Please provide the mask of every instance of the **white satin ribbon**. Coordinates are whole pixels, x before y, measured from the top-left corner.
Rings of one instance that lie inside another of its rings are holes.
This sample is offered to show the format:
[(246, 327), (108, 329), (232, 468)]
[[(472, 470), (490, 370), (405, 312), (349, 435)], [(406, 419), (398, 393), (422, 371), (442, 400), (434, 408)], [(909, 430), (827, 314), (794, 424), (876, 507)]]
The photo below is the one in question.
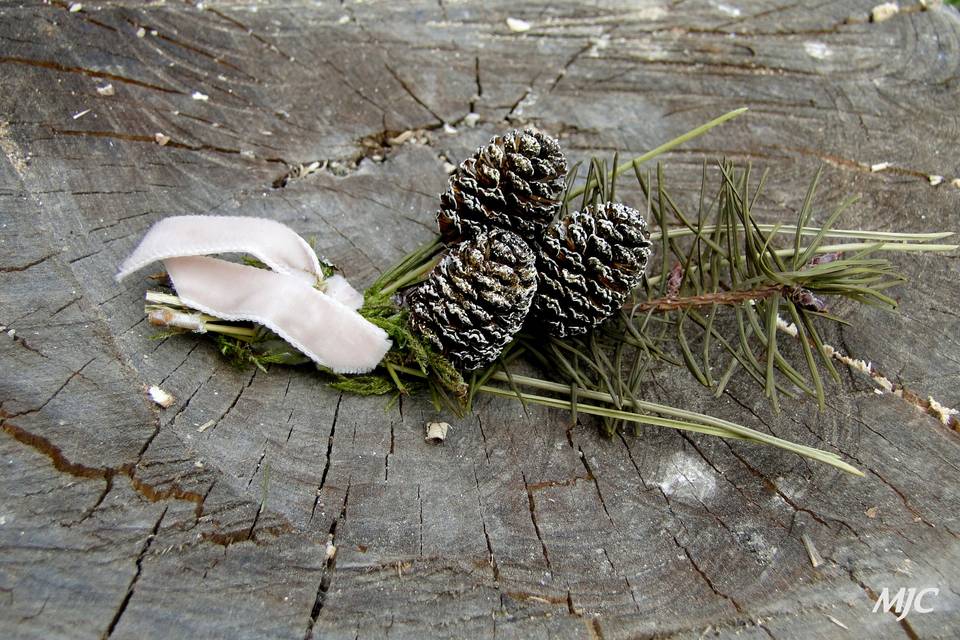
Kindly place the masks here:
[[(121, 265), (116, 277), (118, 281), (151, 262), (162, 260), (180, 299), (191, 308), (230, 321), (251, 321), (268, 327), (314, 361), (339, 373), (363, 373), (374, 369), (392, 345), (386, 333), (356, 312), (364, 298), (340, 275), (324, 278), (316, 254), (303, 239), (285, 225), (266, 219), (222, 216), (182, 216), (163, 219), (154, 225), (133, 252)], [(272, 271), (201, 256), (208, 253), (250, 253), (269, 266)]]
[(154, 224), (133, 252), (121, 265), (117, 276), (119, 280), (148, 264), (172, 257), (226, 253), (243, 253), (253, 255), (277, 272), (300, 277), (312, 283), (323, 277), (319, 261), (309, 244), (288, 227), (278, 222), (261, 218), (192, 215), (168, 217)]

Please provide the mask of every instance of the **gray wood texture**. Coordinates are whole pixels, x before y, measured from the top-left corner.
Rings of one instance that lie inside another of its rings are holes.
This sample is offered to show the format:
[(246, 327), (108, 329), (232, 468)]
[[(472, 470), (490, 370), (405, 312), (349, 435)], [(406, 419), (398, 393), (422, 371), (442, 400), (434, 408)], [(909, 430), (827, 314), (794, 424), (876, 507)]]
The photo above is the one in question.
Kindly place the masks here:
[[(569, 415), (487, 398), (436, 447), (422, 441), (430, 406), (413, 397), (387, 411), (382, 400), (340, 396), (305, 369), (236, 370), (221, 360), (209, 342), (188, 337), (154, 340), (141, 312), (146, 277), (114, 283), (115, 267), (153, 222), (166, 215), (208, 213), (268, 216), (317, 239), (320, 249), (359, 286), (430, 236), (445, 166), (511, 126), (531, 122), (558, 136), (572, 161), (599, 152), (639, 153), (734, 107), (750, 106), (750, 113), (665, 158), (667, 175), (686, 203), (694, 203), (702, 161), (724, 156), (771, 169), (770, 186), (758, 211), (767, 221), (791, 218), (818, 163), (826, 167), (817, 215), (848, 193), (862, 195), (841, 226), (914, 231), (960, 229), (960, 111), (960, 17), (952, 7), (909, 5), (887, 22), (869, 22), (873, 2), (501, 2), (84, 2), (79, 12), (59, 1), (0, 3), (0, 476), (0, 636), (11, 638), (422, 638), (953, 638), (960, 627), (960, 438), (955, 430), (850, 371), (821, 414), (808, 401), (786, 402), (779, 416), (742, 380), (716, 401), (682, 370), (659, 369), (645, 391), (651, 399), (700, 410), (843, 454), (867, 473), (861, 480), (767, 448), (646, 428), (636, 437), (603, 439), (591, 423), (569, 426)], [(895, 289), (903, 309), (897, 314), (845, 306), (836, 310), (852, 325), (827, 332), (828, 342), (873, 365), (917, 396), (960, 407), (960, 329), (957, 255), (895, 256), (912, 285)], [(884, 587), (939, 587), (931, 614), (872, 613), (874, 598)], [(272, 189), (293, 165), (327, 160), (324, 170)], [(145, 396), (153, 383), (177, 396), (165, 411)], [(807, 535), (826, 560), (814, 568), (802, 543)], [(525, 34), (508, 29), (508, 15), (531, 23)]]

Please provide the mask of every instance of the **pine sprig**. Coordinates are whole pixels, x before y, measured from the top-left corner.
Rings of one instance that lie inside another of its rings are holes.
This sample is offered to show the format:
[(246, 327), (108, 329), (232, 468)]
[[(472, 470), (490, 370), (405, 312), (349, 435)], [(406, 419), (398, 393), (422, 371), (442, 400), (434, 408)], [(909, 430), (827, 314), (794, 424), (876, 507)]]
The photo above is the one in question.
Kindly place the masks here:
[[(882, 291), (904, 281), (887, 260), (875, 256), (879, 251), (904, 249), (934, 251), (953, 250), (955, 245), (922, 244), (951, 234), (900, 234), (835, 230), (832, 226), (852, 201), (841, 203), (820, 227), (809, 226), (820, 172), (812, 179), (794, 225), (760, 225), (753, 216), (753, 206), (761, 194), (766, 174), (752, 187), (749, 166), (740, 169), (724, 161), (717, 165), (721, 184), (714, 192), (708, 192), (705, 165), (696, 217), (686, 214), (669, 191), (659, 165), (655, 184), (634, 165), (637, 182), (646, 199), (649, 217), (660, 229), (652, 236), (659, 241), (660, 274), (647, 279), (645, 288), (623, 314), (589, 335), (526, 345), (568, 384), (594, 392), (605, 392), (618, 410), (642, 394), (643, 373), (658, 361), (684, 366), (699, 383), (721, 395), (737, 370), (743, 369), (763, 390), (776, 411), (780, 396), (801, 392), (816, 398), (821, 408), (826, 404), (822, 369), (838, 382), (840, 377), (824, 349), (818, 321), (843, 321), (828, 314), (825, 299), (841, 297), (862, 303), (895, 308), (897, 302)], [(614, 198), (616, 171), (607, 171), (604, 161), (591, 159), (584, 189), (569, 189), (567, 200), (579, 195), (584, 205)], [(789, 322), (795, 329), (803, 355), (802, 362), (791, 362), (779, 344), (779, 330)], [(626, 425), (624, 419), (606, 415), (603, 423), (608, 434)], [(868, 242), (825, 245), (826, 237), (865, 238)], [(791, 232), (792, 247), (777, 247), (776, 236)], [(709, 198), (715, 203), (712, 213), (703, 209)]]

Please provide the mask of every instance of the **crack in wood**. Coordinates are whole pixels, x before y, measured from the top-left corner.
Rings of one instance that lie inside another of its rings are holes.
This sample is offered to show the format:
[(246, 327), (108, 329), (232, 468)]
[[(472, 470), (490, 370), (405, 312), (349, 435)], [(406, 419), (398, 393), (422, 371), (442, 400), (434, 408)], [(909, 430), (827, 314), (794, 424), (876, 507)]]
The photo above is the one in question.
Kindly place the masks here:
[(58, 252), (53, 252), (31, 261), (22, 265), (0, 267), (0, 273), (12, 273), (23, 272), (33, 267), (41, 264), (60, 253)]
[(499, 591), (500, 573), (496, 558), (493, 549), (489, 533), (486, 526), (486, 521), (483, 512), (483, 506), (479, 480), (475, 464), (473, 466), (477, 495), (478, 513), (480, 516), (482, 529), (488, 553), (488, 563), (492, 570), (495, 586)]
[(107, 72), (93, 70), (82, 67), (63, 65), (57, 62), (9, 56), (0, 56), (0, 64), (15, 64), (47, 69), (60, 72), (81, 74), (90, 77), (100, 78), (149, 89), (169, 94), (186, 95), (186, 93), (173, 88), (165, 87), (126, 77)]
[(728, 601), (735, 609), (739, 613), (745, 612), (738, 601), (730, 595), (719, 590), (712, 580), (694, 559), (688, 548), (680, 542), (678, 538), (674, 535), (673, 540), (676, 545), (683, 553), (695, 571), (715, 594)]
[(128, 463), (114, 467), (109, 466), (93, 467), (69, 460), (53, 442), (43, 436), (32, 433), (10, 422), (9, 418), (14, 417), (0, 410), (0, 416), (3, 420), (0, 429), (19, 442), (46, 456), (57, 471), (78, 478), (100, 480), (111, 483), (116, 476), (126, 477), (135, 491), (151, 502), (156, 502), (171, 499), (194, 503), (196, 513), (202, 515), (203, 495), (183, 489), (175, 483), (171, 483), (167, 488), (160, 488), (137, 477), (135, 473), (136, 463)]
[(547, 90), (547, 93), (552, 93), (560, 82), (565, 76), (569, 68), (584, 54), (594, 48), (595, 44), (594, 40), (591, 38), (566, 61), (550, 84)]
[(336, 567), (336, 537), (338, 528), (346, 518), (351, 484), (349, 480), (340, 514), (331, 524), (328, 537), (328, 546), (332, 546), (334, 552), (328, 555), (317, 590), (304, 636), (304, 640), (309, 640), (313, 638), (315, 624), (319, 618), (326, 601)]
[(225, 60), (221, 57), (213, 54), (198, 46), (190, 44), (166, 34), (158, 28), (147, 23), (143, 23), (129, 18), (124, 18), (125, 21), (134, 28), (142, 28), (151, 32), (156, 32), (155, 38), (169, 43), (182, 48), (188, 51), (192, 54), (196, 54), (208, 59), (216, 63), (227, 67), (239, 73), (255, 83), (261, 82), (256, 77), (247, 73), (240, 67), (230, 62)]
[[(96, 356), (89, 360), (78, 369), (72, 372), (62, 384), (44, 401), (37, 407), (28, 409), (12, 414), (4, 412), (0, 412), (0, 418), (6, 419), (11, 418), (15, 419), (23, 416), (32, 415), (39, 413), (64, 390), (71, 381), (78, 377), (83, 378), (82, 371), (93, 362), (97, 359)], [(39, 353), (36, 349), (27, 344), (24, 340), (21, 339), (22, 346), (31, 351)]]
[[(384, 455), (384, 482), (386, 483), (389, 479), (390, 457), (394, 454), (395, 444), (395, 432), (394, 421), (389, 419), (390, 437), (389, 451)], [(422, 510), (421, 512), (421, 526), (422, 524)], [(419, 485), (418, 487), (418, 500), (419, 498)], [(401, 421), (402, 419), (402, 411), (401, 413)]]
[(602, 508), (610, 523), (615, 530), (619, 530), (608, 509), (600, 487), (599, 482), (590, 465), (581, 447), (577, 446), (578, 458), (585, 469), (587, 474), (586, 480), (592, 481)]
[(218, 418), (214, 419), (214, 423), (210, 428), (210, 432), (214, 431), (219, 424), (224, 420), (237, 405), (244, 393), (252, 384), (259, 370), (258, 368), (253, 368), (251, 375), (246, 384), (239, 389), (236, 395), (230, 404)]
[(318, 505), (320, 501), (322, 491), (326, 483), (327, 475), (330, 469), (332, 460), (332, 452), (337, 421), (338, 420), (340, 407), (343, 397), (342, 391), (338, 396), (337, 404), (334, 410), (334, 414), (327, 443), (324, 468), (322, 472), (320, 482), (317, 488), (310, 516), (310, 522), (312, 522)]
[(421, 485), (418, 483), (417, 488), (418, 516), (418, 554), (422, 559), (423, 553), (423, 503), (421, 495)]
[(487, 438), (483, 426), (482, 418), (479, 412), (476, 412), (476, 416), (477, 422), (483, 443), (483, 450), (486, 461), (489, 465), (490, 461), (490, 457), (489, 448), (487, 442)]
[(528, 507), (530, 516), (536, 535), (541, 547), (543, 556), (548, 570), (552, 571), (551, 561), (536, 517), (536, 509), (534, 497), (531, 488), (526, 479), (525, 473), (521, 472), (521, 476), (523, 481), (528, 501)]
[[(50, 127), (53, 132), (60, 135), (69, 136), (118, 139), (123, 141), (158, 144), (155, 136), (112, 131), (61, 129)], [(197, 152), (207, 151), (229, 155), (245, 157), (246, 153), (243, 149), (226, 147), (204, 143), (198, 144), (192, 144), (171, 139), (165, 142), (160, 146), (175, 149), (180, 149)], [(256, 159), (269, 164), (289, 164), (288, 160), (278, 157), (261, 157), (257, 155)]]
[(267, 452), (267, 444), (265, 441), (263, 450), (258, 460), (254, 470), (247, 482), (247, 487), (249, 488), (260, 469)]
[[(75, 12), (71, 12), (71, 15), (75, 15), (78, 19), (115, 33), (119, 30), (114, 27), (98, 20), (88, 15), (87, 12), (81, 9), (81, 10)], [(76, 3), (68, 3), (61, 0), (53, 0), (49, 3), (69, 12), (71, 5)]]
[(268, 39), (256, 33), (254, 30), (238, 20), (215, 8), (205, 4), (203, 8), (208, 12), (227, 22), (236, 28), (246, 32), (246, 34), (272, 51), (292, 62), (295, 58), (281, 49), (274, 43)]
[[(853, 568), (846, 568), (847, 574), (850, 580), (862, 589), (872, 603), (878, 602), (880, 595), (867, 584), (856, 576)], [(919, 640), (920, 636), (916, 632), (905, 616), (903, 619), (898, 620), (899, 625), (909, 640)], [(892, 607), (886, 610), (895, 617), (900, 616)]]
[(160, 525), (168, 509), (164, 508), (149, 534), (142, 545), (136, 560), (136, 570), (128, 586), (124, 597), (118, 609), (115, 613), (108, 626), (101, 638), (105, 640), (111, 636), (124, 614), (135, 591), (136, 585), (141, 576), (143, 568), (143, 561), (159, 531)]
[(388, 63), (383, 63), (386, 69), (394, 79), (413, 100), (437, 120), (438, 124), (442, 126), (444, 119), (440, 116), (420, 98), (400, 75)]

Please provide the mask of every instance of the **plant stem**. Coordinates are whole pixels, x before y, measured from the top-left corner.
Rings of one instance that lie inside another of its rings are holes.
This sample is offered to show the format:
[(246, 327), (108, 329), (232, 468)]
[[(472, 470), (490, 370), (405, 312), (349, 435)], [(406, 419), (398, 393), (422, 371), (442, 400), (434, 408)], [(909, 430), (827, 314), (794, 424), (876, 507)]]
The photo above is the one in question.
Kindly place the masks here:
[(651, 310), (663, 311), (683, 309), (692, 307), (735, 304), (749, 300), (760, 300), (768, 297), (783, 290), (783, 285), (771, 285), (764, 287), (740, 291), (720, 291), (698, 295), (681, 297), (673, 296), (662, 297), (638, 303), (632, 308), (634, 312), (643, 312)]
[[(686, 420), (693, 420), (701, 424), (578, 403), (573, 401), (521, 393), (488, 385), (480, 385), (478, 391), (498, 396), (524, 400), (535, 404), (616, 419), (701, 433), (714, 436), (741, 439), (774, 446), (831, 465), (853, 475), (864, 476), (862, 472), (842, 460), (837, 454), (798, 444), (715, 417), (651, 402), (625, 398), (619, 399), (620, 405)], [(500, 381), (542, 390), (567, 394), (571, 394), (571, 386), (525, 376), (497, 371), (490, 378)], [(618, 403), (611, 394), (577, 387), (576, 396), (613, 404)], [(420, 378), (427, 378), (426, 374), (418, 370), (395, 365), (394, 370)]]
[[(741, 439), (774, 446), (828, 464), (853, 475), (864, 476), (861, 471), (845, 462), (835, 454), (798, 444), (730, 423), (731, 427), (715, 427), (704, 424), (696, 424), (673, 419), (629, 412), (592, 405), (578, 404), (576, 410), (582, 413), (645, 424), (730, 438)], [(503, 397), (514, 398), (520, 396), (527, 402), (555, 408), (571, 410), (571, 401), (524, 393), (518, 394), (510, 390), (484, 385), (479, 390), (486, 393)], [(565, 385), (559, 385), (567, 394), (571, 389)], [(578, 395), (586, 395), (586, 390), (578, 389)]]
[(252, 341), (256, 336), (256, 330), (252, 328), (227, 325), (223, 325), (211, 323), (207, 323), (205, 326), (208, 332), (212, 332), (242, 339), (248, 341)]
[[(861, 251), (867, 248), (872, 252), (947, 252), (957, 250), (960, 245), (950, 244), (933, 244), (889, 242), (874, 243), (866, 242), (856, 242), (817, 246), (812, 253), (819, 254)], [(796, 250), (792, 247), (773, 251), (778, 257), (789, 257), (794, 255)], [(656, 286), (664, 275), (648, 276), (647, 281), (650, 286)], [(689, 267), (690, 272), (698, 269), (699, 265), (694, 264)], [(722, 266), (729, 262), (725, 258), (718, 261)], [(800, 253), (806, 252), (806, 247), (800, 247)], [(672, 231), (669, 237), (673, 237)], [(741, 256), (742, 261), (745, 256)]]
[(416, 281), (417, 279), (433, 270), (443, 256), (437, 256), (416, 268), (408, 272), (403, 276), (381, 290), (381, 294), (388, 297), (401, 288)]
[[(857, 251), (870, 247), (872, 251), (910, 252), (946, 252), (956, 250), (960, 245), (954, 244), (936, 244), (889, 242), (872, 243), (866, 242), (855, 242), (830, 245), (819, 245), (812, 252), (818, 254)], [(778, 257), (789, 257), (795, 254), (795, 248), (786, 248), (773, 251)], [(806, 251), (808, 247), (800, 247), (801, 254)]]
[[(611, 173), (610, 180), (614, 179), (618, 176), (676, 147), (705, 133), (711, 129), (746, 112), (749, 108), (743, 107), (729, 112), (659, 146), (631, 160), (616, 167)], [(598, 184), (597, 179), (591, 179), (585, 184), (569, 192), (566, 196), (566, 203), (571, 201)]]
[(161, 305), (170, 305), (188, 308), (178, 296), (155, 291), (147, 291), (145, 295), (145, 300), (149, 303)]
[[(176, 321), (177, 317), (187, 315), (175, 308), (193, 310), (183, 302), (178, 296), (155, 291), (147, 291), (145, 296), (146, 302), (151, 303), (146, 309), (150, 322), (156, 326), (165, 326), (180, 329), (197, 331), (197, 327), (180, 325)], [(202, 332), (212, 332), (230, 336), (249, 341), (256, 337), (256, 330), (251, 327), (238, 326), (233, 324), (218, 324), (225, 321), (220, 318), (201, 313), (190, 313), (189, 318), (202, 327)], [(156, 311), (165, 311), (169, 313), (153, 313)]]
[[(868, 240), (880, 240), (890, 242), (907, 242), (914, 241), (921, 242), (944, 239), (953, 236), (954, 232), (908, 233), (837, 229), (831, 228), (822, 235), (829, 237), (841, 237)], [(797, 226), (786, 224), (770, 224), (756, 223), (755, 228), (765, 232), (773, 232), (789, 235), (796, 234)], [(685, 227), (676, 227), (667, 229), (667, 235), (671, 238), (697, 235), (698, 230)], [(821, 231), (820, 227), (804, 226), (800, 228), (800, 236), (817, 236)], [(716, 231), (717, 225), (705, 225), (698, 231), (702, 235), (707, 235)], [(662, 234), (661, 230), (651, 232), (651, 240), (659, 240)]]

